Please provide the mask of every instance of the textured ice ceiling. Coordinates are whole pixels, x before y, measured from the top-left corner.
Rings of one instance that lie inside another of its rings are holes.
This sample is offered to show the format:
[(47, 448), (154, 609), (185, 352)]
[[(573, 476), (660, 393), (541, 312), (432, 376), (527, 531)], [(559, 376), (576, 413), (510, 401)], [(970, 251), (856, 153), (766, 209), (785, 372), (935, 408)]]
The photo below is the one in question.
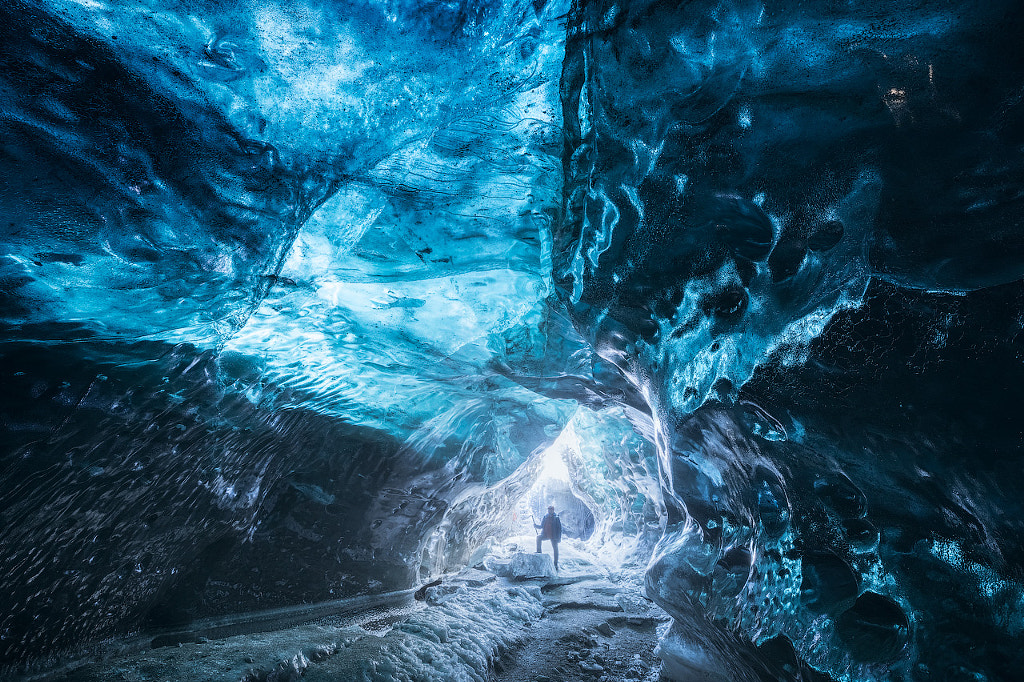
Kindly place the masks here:
[(0, 330), (0, 666), (41, 666), (104, 638), (209, 616), (404, 587), (464, 560), (479, 543), (508, 529), (511, 505), (532, 486), (553, 443), (572, 465), (573, 488), (599, 518), (598, 539), (626, 535), (653, 549), (646, 590), (675, 620), (661, 645), (666, 674), (677, 679), (1011, 680), (1019, 674), (1024, 617), (1021, 474), (1024, 301), (1024, 9), (1018, 3), (884, 2), (352, 2), (16, 0), (0, 6)]

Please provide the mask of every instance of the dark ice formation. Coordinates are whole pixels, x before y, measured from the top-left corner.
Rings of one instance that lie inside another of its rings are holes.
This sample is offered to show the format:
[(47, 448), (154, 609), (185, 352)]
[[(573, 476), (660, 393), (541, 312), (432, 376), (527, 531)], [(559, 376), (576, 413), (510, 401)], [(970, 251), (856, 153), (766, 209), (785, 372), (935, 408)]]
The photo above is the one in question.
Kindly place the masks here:
[[(649, 1), (332, 2), (209, 0), (9, 0), (0, 13), (0, 678), (89, 655), (102, 640), (181, 627), (202, 618), (406, 589), (466, 564), (477, 550), (518, 530), (520, 512), (556, 500), (572, 535), (646, 565), (646, 593), (674, 618), (659, 646), (665, 677), (678, 680), (1016, 680), (1024, 666), (1024, 511), (1021, 504), (1024, 382), (1024, 6), (1017, 2)], [(566, 479), (547, 477), (552, 454), (567, 467)]]
[(727, 3), (587, 2), (573, 5), (562, 82), (566, 218), (555, 235), (554, 278), (577, 324), (600, 356), (615, 365), (653, 409), (641, 424), (657, 447), (669, 524), (647, 571), (648, 593), (676, 619), (662, 646), (667, 670), (682, 679), (813, 679), (809, 669), (846, 679), (1012, 679), (1021, 660), (1011, 643), (1022, 630), (1020, 506), (1005, 477), (1021, 452), (1020, 403), (1021, 248), (1021, 86), (1020, 7), (999, 3), (969, 10), (942, 3)]

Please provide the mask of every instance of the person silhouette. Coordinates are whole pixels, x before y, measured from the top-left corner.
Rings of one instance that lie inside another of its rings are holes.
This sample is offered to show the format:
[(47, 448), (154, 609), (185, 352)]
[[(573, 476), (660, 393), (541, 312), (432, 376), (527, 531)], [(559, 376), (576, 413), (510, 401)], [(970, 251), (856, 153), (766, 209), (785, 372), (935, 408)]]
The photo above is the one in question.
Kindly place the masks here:
[(542, 553), (542, 540), (550, 540), (553, 551), (554, 566), (556, 571), (558, 570), (558, 545), (560, 541), (562, 532), (561, 523), (553, 505), (548, 507), (548, 512), (542, 519), (540, 524), (534, 524), (534, 528), (541, 531), (537, 538), (537, 553)]

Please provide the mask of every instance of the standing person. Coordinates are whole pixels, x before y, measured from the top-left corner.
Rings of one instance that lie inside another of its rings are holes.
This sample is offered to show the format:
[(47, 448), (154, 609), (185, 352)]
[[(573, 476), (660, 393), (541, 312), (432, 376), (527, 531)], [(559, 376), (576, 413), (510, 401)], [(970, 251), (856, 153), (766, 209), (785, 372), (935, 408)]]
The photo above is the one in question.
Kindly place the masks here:
[(535, 529), (539, 529), (541, 532), (537, 537), (537, 553), (542, 552), (542, 540), (550, 540), (553, 550), (554, 565), (556, 572), (558, 569), (558, 543), (560, 542), (562, 530), (560, 520), (556, 513), (553, 505), (548, 507), (548, 512), (543, 518), (540, 525), (535, 525)]

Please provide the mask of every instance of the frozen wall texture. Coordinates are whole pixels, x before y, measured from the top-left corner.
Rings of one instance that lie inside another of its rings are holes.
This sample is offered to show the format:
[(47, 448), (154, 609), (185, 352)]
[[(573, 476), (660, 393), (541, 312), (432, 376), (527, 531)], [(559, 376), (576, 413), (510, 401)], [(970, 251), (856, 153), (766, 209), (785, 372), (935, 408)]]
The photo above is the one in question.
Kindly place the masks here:
[(666, 675), (681, 680), (1007, 680), (1019, 677), (1024, 619), (1024, 514), (1021, 509), (1024, 297), (1024, 9), (1016, 2), (543, 2), (364, 2), (10, 0), (0, 11), (0, 674), (42, 665), (112, 636), (187, 623), (197, 618), (404, 588), (462, 561), (489, 537), (511, 532), (515, 507), (537, 479), (552, 445), (570, 468), (569, 490), (592, 513), (594, 541), (632, 539), (650, 551), (646, 590), (675, 620), (660, 645)]
[(661, 646), (667, 672), (680, 679), (742, 680), (813, 677), (812, 669), (843, 679), (1012, 679), (1022, 662), (1012, 643), (1023, 632), (1021, 506), (1010, 480), (1020, 481), (1021, 423), (1014, 413), (1021, 397), (1022, 151), (1022, 11), (1014, 2), (967, 8), (948, 3), (718, 2), (576, 2), (570, 14), (562, 83), (566, 215), (555, 236), (554, 282), (597, 354), (616, 366), (652, 408), (649, 435), (658, 448), (669, 526), (648, 569), (647, 590), (676, 620)]
[[(0, 655), (6, 666), (41, 660), (126, 631), (179, 624), (203, 616), (407, 587), (506, 525), (512, 510), (499, 504), (457, 527), (455, 544), (436, 533), (450, 508), (471, 509), (473, 496), (502, 481), (511, 492), (528, 489), (533, 467), (510, 478), (531, 454), (554, 441), (592, 380), (588, 348), (559, 311), (550, 307), (550, 225), (559, 215), (561, 142), (558, 90), (566, 7), (525, 4), (154, 2), (13, 2), (0, 7), (2, 103), (0, 309), (3, 400)], [(643, 443), (636, 441), (606, 452), (611, 462)], [(547, 398), (529, 387), (559, 385)]]

